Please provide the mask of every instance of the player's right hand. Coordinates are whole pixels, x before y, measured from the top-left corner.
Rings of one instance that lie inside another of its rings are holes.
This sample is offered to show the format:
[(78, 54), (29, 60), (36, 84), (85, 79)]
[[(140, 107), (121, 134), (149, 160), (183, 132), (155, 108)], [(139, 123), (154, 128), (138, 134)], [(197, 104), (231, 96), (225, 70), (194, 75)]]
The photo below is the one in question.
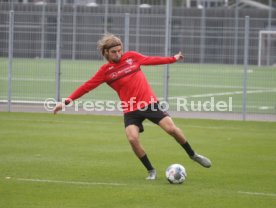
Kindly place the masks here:
[(57, 103), (53, 111), (55, 115), (58, 111), (61, 111), (64, 107), (65, 109), (65, 104), (60, 102), (61, 103)]

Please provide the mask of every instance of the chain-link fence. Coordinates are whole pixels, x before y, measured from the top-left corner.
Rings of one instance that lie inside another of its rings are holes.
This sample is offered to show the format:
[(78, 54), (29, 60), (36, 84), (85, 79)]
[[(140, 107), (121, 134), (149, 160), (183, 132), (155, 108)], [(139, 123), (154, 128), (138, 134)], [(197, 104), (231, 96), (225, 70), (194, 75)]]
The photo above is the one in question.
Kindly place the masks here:
[[(181, 8), (176, 8), (169, 5), (153, 5), (149, 7), (142, 7), (138, 5), (112, 5), (100, 4), (95, 7), (89, 7), (81, 5), (68, 4), (60, 5), (60, 10), (57, 4), (14, 4), (0, 3), (0, 105), (2, 110), (27, 110), (25, 104), (42, 104), (48, 98), (60, 99), (66, 97), (77, 87), (92, 76), (104, 62), (96, 48), (97, 41), (104, 33), (109, 32), (120, 36), (125, 43), (124, 47), (129, 50), (136, 50), (146, 55), (173, 55), (182, 50), (186, 61), (168, 66), (142, 67), (152, 87), (160, 99), (167, 100), (170, 106), (170, 111), (184, 112), (185, 115), (196, 114), (202, 117), (213, 115), (223, 116), (232, 115), (236, 118), (245, 118), (249, 115), (270, 117), (275, 119), (276, 109), (276, 36), (274, 32), (276, 28), (276, 13), (274, 9), (266, 10), (247, 9)], [(116, 94), (106, 85), (102, 85), (91, 93), (84, 96), (82, 100), (106, 101), (111, 100), (118, 100)], [(261, 31), (271, 31), (268, 33), (260, 37)]]

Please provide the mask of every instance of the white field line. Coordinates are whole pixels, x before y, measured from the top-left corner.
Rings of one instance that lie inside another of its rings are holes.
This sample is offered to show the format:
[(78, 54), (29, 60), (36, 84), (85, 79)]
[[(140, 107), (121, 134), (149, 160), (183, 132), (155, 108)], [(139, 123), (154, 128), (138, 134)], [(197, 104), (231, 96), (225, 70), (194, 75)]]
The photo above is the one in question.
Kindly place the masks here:
[[(193, 84), (177, 83), (169, 83), (169, 86), (180, 86), (187, 87), (204, 88), (216, 88), (223, 89), (221, 88), (234, 89), (241, 89), (244, 87), (242, 86), (236, 86), (220, 85), (211, 85)], [(248, 89), (270, 89), (272, 88), (262, 87), (248, 87)], [(163, 83), (151, 82), (149, 83), (152, 85), (161, 85), (159, 86), (163, 85)]]
[(116, 186), (124, 186), (128, 184), (118, 183), (112, 183), (96, 182), (90, 182), (74, 181), (69, 181), (55, 180), (39, 179), (30, 179), (22, 178), (18, 178), (15, 180), (29, 182), (46, 183), (56, 183), (65, 184), (82, 185), (99, 185)]
[[(80, 185), (93, 185), (91, 186), (98, 185), (116, 186), (125, 186), (128, 184), (118, 183), (111, 183), (95, 182), (91, 182), (73, 181), (68, 181), (56, 180), (38, 179), (30, 179), (22, 178), (18, 178), (15, 180), (29, 182), (46, 183), (56, 183), (63, 184)], [(253, 192), (239, 191), (236, 193), (250, 195), (267, 196), (276, 197), (276, 194), (274, 193), (269, 193), (257, 192)]]
[[(178, 96), (170, 97), (167, 99), (172, 100), (180, 98), (186, 99), (191, 98), (197, 98), (222, 96), (229, 95), (239, 95), (243, 94), (243, 91), (235, 91), (231, 92), (228, 92), (214, 93), (200, 94), (188, 96)], [(276, 92), (276, 88), (269, 88), (271, 89), (267, 89), (249, 90), (248, 89), (247, 94), (264, 93), (271, 93)], [(32, 101), (16, 100), (12, 100), (12, 103), (34, 104), (44, 104), (44, 101)], [(273, 107), (269, 106), (254, 106), (248, 105), (247, 108), (251, 108), (253, 109), (257, 108), (260, 109), (261, 107), (265, 107), (265, 109), (274, 109), (274, 105)], [(112, 100), (93, 100), (95, 99), (89, 101), (115, 102)], [(9, 101), (5, 100), (0, 100), (0, 103), (6, 103)], [(36, 97), (30, 97), (27, 99), (36, 99)], [(237, 105), (233, 105), (233, 107), (240, 107), (242, 106)], [(161, 97), (158, 99), (162, 100), (165, 98)], [(172, 104), (170, 105), (174, 105), (176, 104)], [(118, 102), (120, 101), (115, 101)]]
[[(243, 91), (232, 91), (234, 92), (229, 92), (213, 93), (202, 94), (187, 96), (179, 96), (169, 97), (168, 99), (170, 100), (180, 98), (194, 98), (211, 97), (219, 96), (232, 95), (238, 95), (243, 94)], [(276, 92), (276, 88), (268, 89), (249, 90), (248, 89), (247, 94), (263, 93), (272, 92)]]
[[(181, 98), (187, 99), (188, 98), (194, 98), (211, 97), (219, 96), (232, 95), (238, 95), (243, 94), (243, 91), (234, 91), (232, 92), (226, 92), (214, 93), (200, 94), (188, 96), (177, 96), (167, 98), (170, 100)], [(271, 88), (269, 89), (248, 90), (247, 93), (247, 94), (264, 93), (276, 92), (276, 88)], [(45, 102), (43, 101), (29, 101), (15, 100), (11, 102), (18, 103), (23, 103), (38, 104), (42, 104)], [(100, 101), (109, 102), (113, 102), (113, 100), (99, 100), (93, 99), (90, 101)], [(0, 102), (7, 102), (7, 100), (0, 100)], [(29, 99), (33, 99), (37, 97), (28, 97)], [(158, 99), (162, 100), (165, 98), (161, 97)], [(120, 101), (115, 101), (118, 102)], [(253, 107), (255, 107), (254, 105)]]
[[(11, 103), (26, 104), (44, 104), (45, 102), (48, 98), (44, 98), (43, 102), (42, 100), (38, 101), (35, 101), (38, 98), (36, 97), (15, 97), (17, 98), (13, 98), (13, 101), (12, 99)], [(94, 99), (90, 99), (88, 101), (92, 102), (90, 101), (96, 102), (98, 101), (103, 102), (120, 102), (117, 100), (105, 100), (101, 99), (103, 100)], [(7, 100), (0, 100), (0, 103), (6, 103), (9, 101)], [(23, 99), (31, 99), (29, 100), (21, 100)], [(88, 100), (84, 100), (83, 102), (87, 101)], [(52, 98), (50, 99), (54, 99), (56, 98)], [(29, 101), (32, 100), (33, 100), (33, 101)], [(19, 100), (16, 100), (17, 99)]]
[[(44, 103), (44, 101), (37, 101), (21, 100), (13, 100), (12, 103), (21, 104), (38, 104), (43, 105)], [(263, 106), (251, 105), (247, 105), (246, 107), (247, 109), (251, 109), (268, 110), (275, 109), (275, 107), (273, 106)], [(233, 108), (240, 108), (243, 106), (241, 105), (232, 105)], [(8, 100), (0, 100), (0, 104), (3, 103), (8, 103)], [(171, 103), (170, 106), (175, 106), (178, 104), (174, 103)], [(109, 102), (109, 100), (108, 100), (100, 100), (98, 101)], [(194, 106), (198, 106), (198, 104), (194, 103)], [(95, 111), (91, 111), (92, 112), (100, 112), (96, 110)], [(187, 106), (190, 106), (188, 103)], [(82, 109), (80, 106), (79, 109)], [(113, 102), (113, 100), (110, 101)], [(87, 112), (91, 112), (89, 111), (87, 111)], [(31, 98), (34, 99), (36, 98)], [(123, 114), (123, 111), (122, 112)]]
[(239, 194), (256, 195), (263, 196), (269, 196), (276, 197), (276, 194), (274, 193), (268, 193), (256, 192), (252, 192), (238, 191)]
[[(11, 103), (26, 104), (44, 104), (45, 101), (35, 101), (21, 100), (12, 100)], [(6, 103), (9, 101), (7, 100), (0, 100), (0, 103)], [(35, 97), (28, 97), (28, 99), (35, 99)]]
[[(54, 82), (57, 80), (53, 79), (33, 78), (12, 78), (13, 81), (23, 81), (30, 82), (28, 81), (37, 82)], [(68, 82), (75, 83), (84, 82), (88, 80), (67, 80), (63, 79), (63, 80), (60, 81), (63, 82)], [(6, 78), (0, 78), (0, 80), (5, 81), (9, 80)]]
[[(243, 86), (236, 86), (218, 85), (208, 85), (194, 84), (176, 83), (169, 83), (170, 86), (180, 86), (187, 87), (206, 88), (218, 88), (223, 89), (221, 88), (234, 89), (242, 89)], [(49, 79), (33, 78), (12, 78), (13, 81), (23, 81), (30, 82), (28, 81), (39, 82), (54, 82), (57, 80), (53, 79)], [(66, 79), (62, 79), (61, 82), (78, 83), (83, 83), (87, 81), (88, 80), (76, 80), (74, 79), (70, 80)], [(268, 90), (272, 88), (262, 87), (248, 87), (248, 89), (266, 89)], [(163, 85), (163, 83), (155, 82), (150, 82), (151, 85)], [(9, 80), (6, 78), (0, 78), (0, 80), (5, 81)]]
[[(46, 102), (44, 101), (35, 101), (19, 100), (12, 100), (11, 104), (12, 103), (16, 104), (38, 104), (42, 105)], [(260, 109), (265, 108), (262, 110), (266, 110), (273, 109), (276, 107), (272, 106), (259, 106), (251, 105), (247, 105), (247, 108), (250, 109)], [(96, 100), (92, 99), (94, 100), (88, 100), (90, 101), (94, 101), (94, 102), (98, 101), (105, 102), (114, 102), (114, 100)], [(241, 105), (232, 105), (233, 108), (240, 108), (243, 106)], [(0, 100), (0, 104), (2, 103), (6, 103), (9, 101), (7, 100)], [(178, 104), (176, 103), (171, 103), (170, 106), (175, 106)], [(36, 97), (30, 97), (27, 99), (36, 99)], [(198, 104), (194, 103), (194, 106), (198, 106)], [(164, 98), (160, 98), (161, 101)], [(190, 104), (187, 104), (187, 106), (190, 106)]]
[[(247, 109), (259, 109), (264, 110), (275, 109), (275, 106), (259, 106), (247, 105)], [(232, 105), (233, 108), (242, 108), (242, 105)], [(195, 107), (202, 105), (201, 104), (197, 104), (196, 102), (192, 104), (194, 105), (192, 106), (196, 106)], [(173, 103), (171, 104), (169, 105), (171, 106), (177, 106), (177, 103)], [(191, 104), (187, 103), (187, 106), (191, 106)], [(1, 104), (1, 99), (0, 102)], [(180, 112), (182, 112), (181, 110)], [(203, 110), (202, 112), (204, 112)]]

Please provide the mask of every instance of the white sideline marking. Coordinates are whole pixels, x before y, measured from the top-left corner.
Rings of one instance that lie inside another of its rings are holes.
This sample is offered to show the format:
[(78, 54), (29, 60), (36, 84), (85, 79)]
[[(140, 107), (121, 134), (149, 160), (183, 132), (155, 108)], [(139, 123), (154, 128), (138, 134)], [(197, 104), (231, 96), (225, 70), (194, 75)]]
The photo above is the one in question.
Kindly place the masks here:
[[(225, 89), (223, 88), (230, 89), (241, 89), (244, 87), (242, 86), (236, 86), (230, 85), (232, 86), (226, 85), (218, 85), (202, 84), (195, 84), (179, 83), (169, 83), (169, 86), (181, 86), (186, 87), (203, 88), (216, 88)], [(271, 89), (272, 88), (262, 87), (248, 87), (248, 89), (263, 89), (263, 90), (267, 89)], [(154, 82), (150, 82), (151, 85), (163, 85), (163, 83)]]
[[(228, 92), (214, 93), (202, 94), (187, 96), (183, 96), (169, 97), (168, 99), (170, 100), (180, 98), (193, 98), (210, 97), (220, 96), (231, 95), (238, 95), (243, 94), (243, 91), (235, 91), (233, 92)], [(248, 94), (261, 93), (276, 92), (276, 88), (271, 88), (273, 89), (261, 90), (248, 90), (247, 93)]]
[(21, 178), (17, 178), (18, 181), (36, 182), (45, 183), (57, 183), (66, 184), (83, 185), (99, 185), (116, 186), (124, 186), (128, 184), (116, 183), (112, 183), (96, 182), (89, 182), (73, 181), (66, 181), (54, 180), (38, 179), (29, 179)]
[[(44, 104), (44, 101), (36, 101), (18, 100), (12, 100), (12, 103), (25, 104)], [(274, 109), (274, 106), (263, 106), (247, 105), (247, 108), (263, 110)], [(95, 101), (108, 102), (112, 102), (115, 100), (96, 100), (92, 99), (89, 101), (97, 102)], [(234, 108), (240, 108), (243, 106), (241, 105), (233, 105)], [(0, 104), (2, 103), (6, 103), (9, 101), (7, 100), (0, 100)], [(28, 99), (38, 99), (35, 97), (28, 97)], [(176, 103), (173, 103), (169, 105), (172, 106), (176, 106)], [(177, 97), (180, 98), (189, 98), (188, 96), (186, 97)], [(162, 100), (165, 99), (161, 97), (158, 99)], [(206, 96), (206, 94), (203, 94), (202, 97)], [(197, 104), (194, 105), (197, 106)], [(210, 95), (209, 93), (208, 95)], [(190, 97), (192, 97), (191, 95)], [(174, 99), (176, 99), (175, 97)], [(116, 100), (115, 102), (117, 102)], [(170, 97), (169, 98), (170, 100)]]
[(254, 195), (267, 196), (271, 196), (276, 197), (276, 194), (272, 193), (267, 193), (255, 192), (251, 192), (239, 191), (237, 192), (241, 194)]
[[(221, 88), (234, 89), (242, 89), (243, 86), (239, 86), (215, 85), (205, 84), (207, 85), (197, 84), (178, 83), (171, 83), (168, 85), (173, 86), (180, 86), (187, 87), (206, 88), (218, 88), (223, 89)], [(57, 80), (53, 79), (37, 78), (14, 78), (11, 80), (16, 81), (22, 81), (31, 82), (29, 81), (38, 82), (54, 82)], [(87, 81), (87, 79), (83, 80), (74, 80), (62, 79), (61, 82), (78, 83), (82, 83)], [(262, 87), (248, 87), (248, 89), (270, 89), (272, 88)], [(155, 82), (150, 82), (151, 85), (155, 85), (159, 86), (163, 85), (163, 83)], [(0, 78), (0, 80), (5, 81), (9, 80), (6, 78)]]

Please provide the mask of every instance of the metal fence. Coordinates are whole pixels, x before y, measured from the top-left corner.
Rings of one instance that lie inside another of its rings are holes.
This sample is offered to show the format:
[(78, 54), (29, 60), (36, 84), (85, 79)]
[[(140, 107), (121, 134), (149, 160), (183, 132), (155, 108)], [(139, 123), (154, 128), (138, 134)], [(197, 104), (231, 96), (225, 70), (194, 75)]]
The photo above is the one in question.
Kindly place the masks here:
[[(93, 75), (104, 61), (96, 49), (96, 41), (106, 32), (115, 33), (124, 40), (125, 48), (129, 50), (136, 50), (146, 55), (172, 55), (180, 51), (185, 52), (185, 62), (152, 70), (144, 70), (154, 90), (161, 99), (169, 100), (172, 112), (177, 110), (177, 98), (183, 98), (188, 99), (189, 108), (194, 102), (198, 106), (205, 102), (211, 102), (210, 98), (217, 98), (221, 101), (228, 101), (231, 96), (233, 107), (223, 114), (232, 114), (239, 118), (245, 119), (248, 114), (259, 114), (274, 117), (276, 113), (276, 36), (274, 32), (276, 25), (276, 10), (265, 10), (245, 9), (217, 9), (173, 8), (168, 4), (164, 6), (153, 6), (149, 8), (141, 8), (136, 5), (120, 5), (89, 7), (78, 5), (60, 5), (60, 11), (57, 4), (40, 5), (26, 4), (14, 4), (12, 9), (10, 4), (0, 2), (0, 82), (0, 104), (2, 109), (11, 110), (14, 103), (42, 103), (47, 98), (54, 98), (59, 99), (66, 96), (79, 85)], [(91, 94), (82, 99), (105, 100), (118, 100), (115, 94), (104, 85)], [(273, 31), (269, 35), (262, 37), (262, 48), (259, 48), (259, 31)], [(261, 51), (262, 66), (258, 66), (258, 58)], [(217, 113), (218, 109), (214, 109), (212, 113)], [(202, 113), (202, 109), (196, 108)]]

